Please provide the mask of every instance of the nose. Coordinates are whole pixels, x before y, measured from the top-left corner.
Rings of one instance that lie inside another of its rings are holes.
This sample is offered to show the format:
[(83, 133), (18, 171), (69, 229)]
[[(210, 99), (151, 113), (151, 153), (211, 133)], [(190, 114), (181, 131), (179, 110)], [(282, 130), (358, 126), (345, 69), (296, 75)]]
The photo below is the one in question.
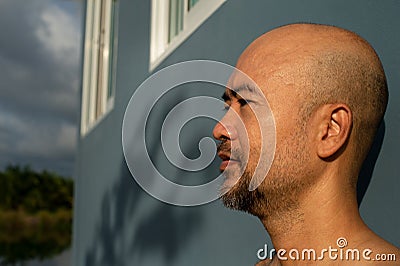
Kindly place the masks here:
[(237, 138), (237, 133), (235, 128), (231, 125), (225, 123), (223, 119), (216, 124), (216, 125), (213, 130), (213, 137), (217, 140), (233, 140)]

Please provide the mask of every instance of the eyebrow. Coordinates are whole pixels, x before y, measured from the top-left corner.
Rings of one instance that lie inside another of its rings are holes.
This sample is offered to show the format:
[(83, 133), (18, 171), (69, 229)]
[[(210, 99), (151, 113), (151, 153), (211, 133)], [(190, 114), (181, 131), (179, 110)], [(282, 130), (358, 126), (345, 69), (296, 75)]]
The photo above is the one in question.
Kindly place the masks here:
[[(230, 89), (232, 96), (233, 97), (237, 98), (237, 94), (241, 91), (249, 91), (250, 93), (254, 93), (258, 94), (260, 93), (259, 89), (258, 89), (251, 84), (246, 84), (243, 84), (235, 88)], [(225, 102), (231, 100), (231, 96), (225, 91), (222, 96), (222, 98)]]
[(225, 102), (230, 100), (230, 97), (225, 91), (222, 96), (222, 98)]
[(232, 89), (232, 92), (235, 93), (235, 94), (240, 92), (241, 91), (248, 91), (252, 93), (253, 93), (257, 92), (257, 88), (252, 84), (245, 83), (237, 87)]

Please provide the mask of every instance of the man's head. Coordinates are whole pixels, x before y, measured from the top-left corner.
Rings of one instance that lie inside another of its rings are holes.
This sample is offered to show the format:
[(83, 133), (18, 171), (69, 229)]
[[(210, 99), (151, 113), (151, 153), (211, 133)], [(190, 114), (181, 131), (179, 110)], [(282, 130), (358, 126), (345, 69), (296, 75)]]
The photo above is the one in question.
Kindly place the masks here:
[[(374, 136), (385, 111), (387, 103), (387, 90), (385, 74), (379, 59), (372, 47), (358, 35), (342, 29), (330, 26), (310, 24), (294, 24), (275, 29), (263, 35), (253, 42), (243, 53), (238, 60), (237, 67), (253, 79), (261, 89), (268, 101), (275, 118), (276, 128), (276, 147), (275, 158), (270, 170), (262, 184), (255, 191), (248, 191), (248, 186), (260, 155), (260, 132), (256, 117), (244, 100), (237, 94), (227, 89), (225, 99), (230, 108), (226, 115), (214, 129), (214, 136), (222, 142), (220, 149), (226, 160), (232, 149), (240, 151), (243, 141), (236, 129), (239, 122), (228, 113), (236, 111), (246, 127), (250, 148), (248, 164), (242, 166), (240, 158), (233, 158), (239, 161), (226, 171), (228, 179), (239, 171), (234, 167), (241, 167), (244, 172), (243, 176), (231, 190), (222, 197), (227, 206), (248, 211), (258, 216), (274, 214), (296, 209), (307, 191), (323, 181), (328, 176), (336, 176), (337, 188), (348, 191), (349, 195), (355, 194), (355, 186), (360, 168), (372, 144)], [(235, 88), (244, 84), (233, 84)]]

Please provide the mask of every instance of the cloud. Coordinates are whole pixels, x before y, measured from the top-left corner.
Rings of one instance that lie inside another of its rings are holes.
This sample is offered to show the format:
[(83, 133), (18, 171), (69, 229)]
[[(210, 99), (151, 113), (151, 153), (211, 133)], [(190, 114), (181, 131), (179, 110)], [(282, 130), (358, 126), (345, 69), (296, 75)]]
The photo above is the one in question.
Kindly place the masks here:
[(0, 137), (1, 141), (0, 150), (1, 153), (9, 152), (15, 155), (33, 156), (37, 156), (47, 160), (68, 158), (74, 153), (76, 146), (76, 141), (77, 133), (76, 126), (68, 123), (47, 123), (47, 121), (36, 121), (24, 119), (22, 117), (3, 112), (0, 118), (0, 129), (3, 133)]
[(80, 57), (83, 3), (75, 1), (61, 1), (53, 0), (31, 1), (22, 1), (8, 0), (0, 2), (0, 31), (4, 34), (0, 35), (0, 71), (1, 75), (0, 102), (0, 167), (7, 163), (29, 163), (35, 168), (44, 168), (70, 175), (73, 171), (73, 161), (76, 147), (79, 104), (80, 71)]
[(77, 29), (80, 25), (76, 21), (73, 16), (67, 13), (59, 7), (54, 5), (45, 7), (40, 17), (44, 23), (40, 24), (36, 29), (35, 34), (37, 38), (42, 44), (44, 49), (52, 54), (52, 56), (58, 63), (67, 65), (76, 66), (77, 43), (79, 47), (80, 33)]

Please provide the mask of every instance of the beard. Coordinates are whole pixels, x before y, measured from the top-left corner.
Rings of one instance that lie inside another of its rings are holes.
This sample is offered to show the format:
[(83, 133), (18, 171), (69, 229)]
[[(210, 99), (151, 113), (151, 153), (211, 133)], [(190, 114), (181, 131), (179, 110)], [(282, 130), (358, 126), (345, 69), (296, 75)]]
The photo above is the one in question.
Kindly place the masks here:
[[(249, 157), (248, 164), (244, 166), (240, 166), (242, 175), (236, 184), (230, 188), (221, 198), (224, 205), (229, 208), (247, 212), (256, 216), (262, 219), (274, 215), (278, 215), (298, 209), (299, 205), (299, 198), (310, 186), (311, 182), (310, 178), (311, 174), (307, 168), (307, 158), (304, 145), (304, 134), (295, 136), (281, 145), (282, 149), (276, 152), (273, 164), (264, 181), (254, 191), (249, 191), (249, 185), (255, 172), (255, 168), (260, 157), (259, 152), (260, 149), (250, 149), (250, 153), (254, 157)], [(238, 175), (237, 169), (227, 169), (224, 173), (228, 179)], [(239, 150), (234, 153), (240, 154)]]

